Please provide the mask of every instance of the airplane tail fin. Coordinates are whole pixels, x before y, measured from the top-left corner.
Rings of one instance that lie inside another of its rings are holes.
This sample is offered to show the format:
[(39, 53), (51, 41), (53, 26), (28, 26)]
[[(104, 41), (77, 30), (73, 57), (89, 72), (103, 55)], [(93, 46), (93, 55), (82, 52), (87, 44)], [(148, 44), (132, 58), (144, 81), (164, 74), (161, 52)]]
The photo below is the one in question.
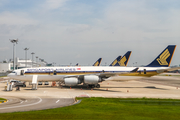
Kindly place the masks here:
[(158, 56), (156, 59), (146, 66), (147, 67), (169, 67), (174, 53), (176, 46), (177, 45), (168, 45)]
[(93, 65), (94, 66), (100, 66), (102, 59), (103, 58), (99, 58)]
[(132, 51), (129, 51), (120, 59), (121, 60), (117, 62), (114, 66), (127, 66), (127, 64), (131, 55)]
[(119, 60), (120, 62), (121, 56), (118, 56), (109, 66), (115, 66), (118, 62)]

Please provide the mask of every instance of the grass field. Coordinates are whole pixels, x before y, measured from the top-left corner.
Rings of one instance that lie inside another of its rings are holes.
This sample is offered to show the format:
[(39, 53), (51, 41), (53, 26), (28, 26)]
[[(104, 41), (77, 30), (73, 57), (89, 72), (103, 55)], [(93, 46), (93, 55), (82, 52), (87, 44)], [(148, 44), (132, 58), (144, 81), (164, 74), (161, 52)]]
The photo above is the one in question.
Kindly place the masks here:
[(6, 99), (2, 98), (0, 98), (0, 104), (6, 102)]
[(0, 97), (0, 102), (1, 100), (5, 100), (7, 99), (1, 98)]
[(166, 99), (154, 99), (140, 98), (142, 99), (136, 98), (129, 99), (115, 98), (79, 98), (77, 99), (82, 99), (81, 103), (71, 106), (60, 108), (44, 110), (36, 111), (25, 112), (7, 113), (0, 114), (0, 119), (4, 120), (11, 119), (15, 119), (19, 120), (24, 119), (32, 119), (30, 120), (39, 119), (53, 119), (51, 120), (58, 119), (67, 119), (71, 120), (76, 119), (94, 119), (105, 120), (103, 119), (113, 120), (117, 119), (118, 120), (122, 119), (123, 120), (179, 120), (180, 118), (180, 100)]
[(0, 78), (3, 77), (8, 77), (6, 76), (0, 76)]

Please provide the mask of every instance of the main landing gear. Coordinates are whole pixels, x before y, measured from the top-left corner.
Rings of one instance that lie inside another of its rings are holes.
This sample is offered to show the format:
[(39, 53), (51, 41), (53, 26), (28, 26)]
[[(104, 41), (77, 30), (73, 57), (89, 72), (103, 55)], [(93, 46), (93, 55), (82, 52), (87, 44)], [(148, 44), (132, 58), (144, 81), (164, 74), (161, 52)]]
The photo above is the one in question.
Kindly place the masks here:
[(99, 88), (100, 88), (100, 84), (95, 84), (91, 85), (87, 85), (91, 88), (96, 88), (94, 87)]

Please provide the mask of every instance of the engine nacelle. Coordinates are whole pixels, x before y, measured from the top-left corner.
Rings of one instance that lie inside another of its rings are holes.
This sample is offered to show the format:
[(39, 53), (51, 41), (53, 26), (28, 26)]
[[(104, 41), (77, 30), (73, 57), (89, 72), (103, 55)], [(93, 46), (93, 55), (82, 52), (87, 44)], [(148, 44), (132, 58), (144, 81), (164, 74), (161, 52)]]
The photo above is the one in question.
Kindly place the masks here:
[(78, 81), (78, 78), (72, 77), (68, 78), (66, 78), (64, 79), (65, 85), (72, 86), (74, 86), (81, 83), (79, 79)]
[(99, 77), (95, 75), (86, 75), (88, 76), (84, 76), (84, 83), (89, 84), (99, 84), (97, 83), (101, 81)]

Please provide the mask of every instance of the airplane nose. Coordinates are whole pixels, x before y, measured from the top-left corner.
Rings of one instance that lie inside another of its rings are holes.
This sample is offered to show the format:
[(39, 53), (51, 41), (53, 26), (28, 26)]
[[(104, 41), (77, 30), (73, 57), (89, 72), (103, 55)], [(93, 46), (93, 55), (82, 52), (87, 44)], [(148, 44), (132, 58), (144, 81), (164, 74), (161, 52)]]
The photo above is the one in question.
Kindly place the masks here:
[(13, 75), (15, 75), (15, 73), (9, 73), (7, 76), (9, 77)]

